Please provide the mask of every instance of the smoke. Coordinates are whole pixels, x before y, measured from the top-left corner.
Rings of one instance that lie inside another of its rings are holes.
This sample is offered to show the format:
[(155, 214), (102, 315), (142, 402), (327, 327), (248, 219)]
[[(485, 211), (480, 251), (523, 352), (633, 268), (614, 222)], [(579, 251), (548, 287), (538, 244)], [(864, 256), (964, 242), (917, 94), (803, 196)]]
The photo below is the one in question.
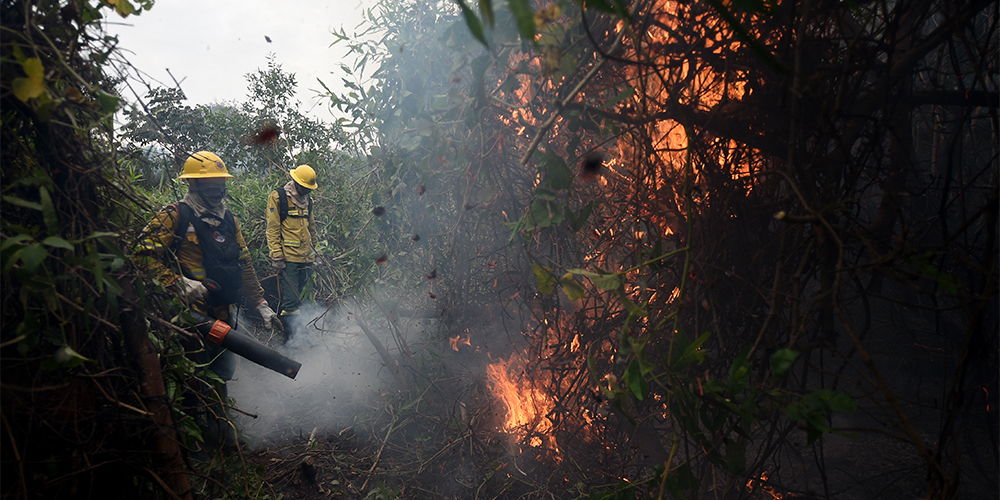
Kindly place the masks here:
[[(344, 306), (327, 308), (313, 305), (304, 307), (288, 322), (291, 338), (282, 344), (279, 332), (268, 342), (272, 348), (303, 365), (294, 380), (241, 358), (238, 362), (234, 378), (229, 383), (229, 394), (239, 410), (230, 412), (244, 441), (253, 448), (293, 436), (310, 435), (314, 430), (319, 433), (341, 432), (354, 424), (356, 416), (366, 400), (381, 393), (391, 384), (392, 378), (371, 342), (354, 319), (355, 312)], [(389, 337), (375, 328), (376, 337)], [(250, 321), (241, 321), (241, 325), (250, 325)]]

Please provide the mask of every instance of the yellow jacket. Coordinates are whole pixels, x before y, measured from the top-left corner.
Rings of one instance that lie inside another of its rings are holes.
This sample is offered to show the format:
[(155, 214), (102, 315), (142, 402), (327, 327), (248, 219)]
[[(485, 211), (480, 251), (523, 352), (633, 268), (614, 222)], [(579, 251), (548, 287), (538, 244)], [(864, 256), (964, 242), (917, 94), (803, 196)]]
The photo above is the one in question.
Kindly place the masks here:
[(270, 259), (284, 259), (289, 262), (304, 263), (312, 263), (315, 259), (315, 249), (318, 239), (314, 217), (308, 208), (301, 208), (295, 205), (290, 195), (287, 197), (288, 209), (288, 216), (284, 221), (280, 221), (280, 197), (276, 189), (270, 193), (267, 203), (267, 216), (266, 235)]
[[(137, 265), (165, 287), (170, 285), (182, 274), (192, 279), (200, 281), (206, 279), (206, 273), (203, 263), (203, 254), (193, 225), (189, 223), (182, 240), (176, 249), (176, 259), (169, 256), (177, 233), (175, 228), (178, 222), (177, 208), (171, 205), (158, 212), (143, 230), (135, 257)], [(252, 308), (264, 300), (263, 291), (258, 279), (238, 221), (234, 218), (237, 243), (241, 249), (239, 259), (243, 263), (241, 281), (243, 300)], [(213, 307), (210, 314), (206, 303), (200, 302), (191, 306), (200, 312), (213, 315), (218, 319), (229, 319), (229, 306)]]

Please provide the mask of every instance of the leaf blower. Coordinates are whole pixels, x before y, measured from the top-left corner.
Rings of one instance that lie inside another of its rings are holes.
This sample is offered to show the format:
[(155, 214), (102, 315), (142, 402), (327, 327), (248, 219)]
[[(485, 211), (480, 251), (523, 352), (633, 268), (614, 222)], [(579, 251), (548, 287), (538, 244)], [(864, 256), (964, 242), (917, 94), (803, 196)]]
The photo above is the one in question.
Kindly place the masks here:
[[(299, 371), (301, 364), (258, 342), (250, 336), (239, 331), (223, 321), (215, 319), (191, 309), (190, 313), (198, 323), (196, 327), (206, 341), (214, 345), (227, 349), (240, 356), (259, 365), (294, 379)], [(210, 295), (214, 292), (218, 292), (221, 288), (215, 280), (208, 279), (203, 282)]]

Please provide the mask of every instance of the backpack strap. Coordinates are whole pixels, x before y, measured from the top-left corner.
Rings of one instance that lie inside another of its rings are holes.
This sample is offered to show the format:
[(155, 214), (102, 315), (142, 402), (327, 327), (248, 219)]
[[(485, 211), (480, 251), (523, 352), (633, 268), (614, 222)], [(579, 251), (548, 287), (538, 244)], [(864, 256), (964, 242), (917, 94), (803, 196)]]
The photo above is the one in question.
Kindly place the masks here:
[(191, 218), (193, 215), (193, 210), (185, 203), (180, 201), (176, 203), (168, 205), (167, 209), (172, 208), (178, 213), (177, 223), (175, 227), (175, 233), (171, 248), (171, 252), (175, 254), (177, 251), (190, 223)]
[[(194, 214), (192, 208), (183, 202), (178, 202), (167, 206), (168, 209), (173, 208), (178, 214), (177, 223), (175, 227), (175, 234), (170, 250), (175, 254), (181, 243)], [(227, 208), (224, 215), (224, 221), (235, 231), (236, 226), (235, 222), (235, 218), (232, 212)]]
[(288, 215), (288, 205), (287, 194), (283, 188), (275, 189), (279, 196), (279, 213), (280, 221), (284, 222)]
[[(279, 213), (280, 221), (283, 222), (287, 219), (288, 215), (289, 202), (288, 201), (287, 194), (283, 188), (275, 189), (279, 196)], [(307, 208), (309, 214), (312, 214), (312, 197), (309, 196)], [(292, 216), (296, 218), (302, 218), (302, 216)]]

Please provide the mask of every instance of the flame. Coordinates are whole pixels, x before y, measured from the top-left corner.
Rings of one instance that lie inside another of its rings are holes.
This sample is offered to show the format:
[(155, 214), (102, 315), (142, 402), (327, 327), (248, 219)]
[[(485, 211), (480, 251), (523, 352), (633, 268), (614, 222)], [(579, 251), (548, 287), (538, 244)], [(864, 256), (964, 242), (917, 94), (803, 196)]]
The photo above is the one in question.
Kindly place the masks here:
[[(723, 50), (735, 50), (740, 43), (726, 24), (722, 23), (709, 12), (701, 12), (687, 3), (668, 0), (661, 0), (651, 9), (662, 27), (652, 27), (645, 35), (639, 48), (644, 55), (659, 54), (655, 63), (676, 68), (665, 80), (656, 72), (651, 73), (638, 66), (627, 67), (623, 75), (637, 91), (633, 96), (618, 103), (616, 107), (625, 115), (633, 108), (657, 109), (664, 103), (677, 101), (704, 112), (725, 112), (726, 102), (741, 100), (749, 92), (747, 84), (751, 76), (738, 69), (722, 69), (696, 55), (684, 56), (668, 51), (658, 51), (657, 48), (679, 43), (690, 43), (694, 38), (680, 40), (671, 27), (681, 24), (699, 32), (702, 46), (692, 54), (704, 52), (723, 54)], [(666, 119), (649, 123), (646, 132), (652, 140), (653, 149), (633, 144), (626, 134), (618, 139), (619, 158), (626, 164), (654, 166), (639, 189), (652, 193), (651, 205), (676, 208), (685, 207), (682, 190), (676, 189), (679, 174), (688, 164), (689, 130), (676, 120)], [(702, 183), (700, 162), (711, 162), (727, 172), (735, 180), (740, 180), (748, 193), (752, 190), (763, 161), (760, 154), (735, 141), (707, 137), (698, 139), (712, 148), (708, 155), (690, 163), (694, 185)], [(664, 214), (670, 211), (651, 210), (649, 221), (660, 227), (660, 234), (672, 234), (677, 221)], [(692, 209), (696, 211), (701, 208), (696, 204)], [(639, 57), (638, 53), (627, 57)]]
[[(624, 198), (636, 197), (645, 200), (636, 213), (620, 218), (594, 210), (592, 227), (585, 232), (595, 241), (634, 238), (638, 247), (663, 238), (664, 253), (685, 245), (680, 238), (687, 209), (681, 179), (690, 160), (694, 187), (706, 183), (700, 168), (707, 163), (729, 174), (750, 192), (761, 179), (757, 172), (769, 168), (767, 157), (733, 140), (713, 137), (702, 130), (688, 129), (677, 121), (666, 118), (644, 125), (652, 146), (623, 132), (615, 143), (600, 146), (608, 155), (601, 175), (589, 187)], [(615, 103), (614, 110), (626, 117), (641, 110), (668, 116), (667, 104), (676, 103), (699, 111), (725, 114), (727, 102), (739, 101), (752, 93), (751, 76), (745, 70), (720, 68), (696, 54), (724, 54), (740, 45), (727, 24), (716, 18), (712, 12), (685, 2), (658, 0), (652, 10), (658, 21), (641, 40), (623, 41), (623, 46), (635, 48), (625, 59), (642, 59), (656, 53), (655, 65), (672, 68), (668, 73), (650, 72), (645, 65), (626, 66), (618, 71), (635, 93)], [(568, 418), (583, 424), (584, 433), (595, 432), (586, 425), (601, 414), (591, 414), (576, 401), (556, 401), (552, 395), (572, 393), (573, 387), (559, 387), (563, 382), (547, 377), (546, 366), (585, 366), (585, 354), (593, 340), (573, 331), (590, 319), (597, 321), (603, 307), (625, 309), (615, 297), (589, 296), (573, 303), (574, 313), (583, 323), (555, 325), (544, 319), (534, 358), (517, 355), (487, 365), (487, 383), (491, 392), (506, 408), (499, 429), (526, 446), (559, 454), (556, 439), (565, 430), (574, 434), (562, 442), (568, 453), (582, 433), (566, 426)], [(507, 74), (512, 76), (504, 91), (496, 93), (510, 106), (498, 118), (519, 135), (512, 143), (500, 143), (500, 149), (523, 149), (521, 142), (530, 140), (541, 120), (532, 102), (561, 86), (560, 82), (534, 78), (545, 68), (544, 55), (514, 51), (507, 60)], [(636, 302), (669, 295), (669, 303), (680, 299), (680, 289), (673, 286), (659, 288), (642, 285), (642, 270), (634, 270), (624, 276), (623, 291)], [(621, 253), (595, 251), (590, 263), (610, 273), (626, 271)], [(616, 350), (609, 340), (598, 340), (596, 354), (613, 364)], [(606, 98), (587, 86), (573, 98), (585, 104)], [(761, 481), (758, 487), (775, 498), (789, 497), (766, 485), (766, 472), (746, 484), (752, 490), (754, 481)], [(710, 204), (711, 193), (696, 191), (691, 210), (697, 212)], [(686, 56), (662, 48), (679, 46), (702, 43)], [(553, 122), (549, 137), (561, 137), (567, 120)], [(687, 148), (696, 142), (706, 147), (705, 155), (692, 158)], [(558, 12), (545, 13), (544, 23), (558, 23)], [(533, 188), (542, 181), (541, 172), (535, 172)], [(681, 34), (689, 29), (698, 32), (690, 37)], [(609, 30), (625, 30), (623, 22)], [(451, 340), (456, 351), (460, 337)], [(685, 22), (686, 30), (672, 29)], [(499, 88), (506, 80), (494, 82)], [(757, 35), (751, 20), (750, 31)], [(634, 171), (642, 166), (642, 176)], [(646, 225), (634, 224), (641, 219)]]
[(547, 396), (543, 388), (539, 387), (529, 378), (517, 375), (525, 373), (524, 364), (519, 355), (515, 353), (507, 360), (500, 360), (487, 366), (487, 383), (493, 395), (505, 405), (506, 413), (501, 431), (515, 437), (518, 442), (526, 440), (531, 447), (538, 448), (544, 447), (556, 462), (561, 461), (559, 450), (552, 433), (554, 425), (548, 416), (555, 408), (554, 401)]
[(460, 334), (453, 338), (449, 338), (449, 342), (451, 347), (454, 351), (459, 351), (460, 345), (466, 345), (471, 347), (471, 335), (467, 336), (463, 341)]
[(755, 481), (759, 484), (761, 491), (769, 495), (775, 500), (782, 500), (788, 498), (796, 498), (797, 495), (790, 493), (777, 492), (776, 488), (767, 484), (768, 476), (768, 472), (766, 471), (761, 472), (757, 478), (752, 478), (747, 482), (746, 487), (748, 493), (752, 493), (754, 490), (754, 485)]

